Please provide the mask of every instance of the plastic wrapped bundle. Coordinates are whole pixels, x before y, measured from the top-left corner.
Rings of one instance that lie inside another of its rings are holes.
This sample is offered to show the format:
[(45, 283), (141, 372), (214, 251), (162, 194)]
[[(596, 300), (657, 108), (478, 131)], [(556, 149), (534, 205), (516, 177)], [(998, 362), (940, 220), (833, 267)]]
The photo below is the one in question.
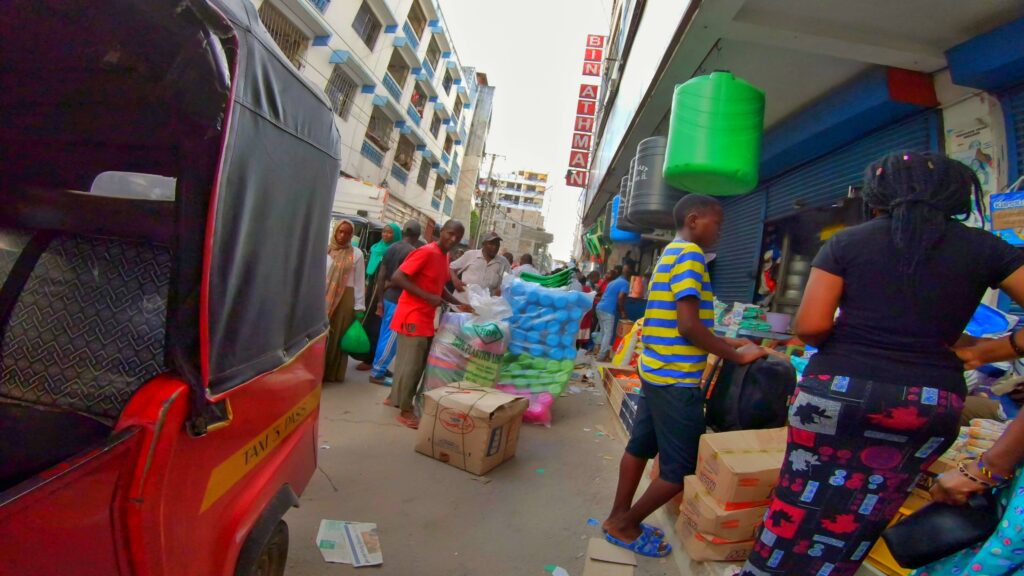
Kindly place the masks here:
[(530, 397), (531, 404), (526, 421), (550, 424), (550, 407), (554, 397), (564, 392), (573, 370), (576, 356), (575, 343), (581, 319), (592, 307), (594, 294), (545, 287), (513, 278), (504, 285), (503, 294), (510, 305), (513, 313), (509, 320), (511, 331), (511, 340), (503, 360), (498, 387), (508, 393)]
[(444, 313), (433, 341), (424, 374), (424, 387), (429, 390), (463, 381), (467, 381), (486, 387), (492, 387), (497, 383), (503, 358), (510, 341), (510, 327), (506, 319), (511, 312), (502, 298), (479, 293), (473, 289), (480, 288), (473, 286), (470, 292), (470, 301), (477, 313)]

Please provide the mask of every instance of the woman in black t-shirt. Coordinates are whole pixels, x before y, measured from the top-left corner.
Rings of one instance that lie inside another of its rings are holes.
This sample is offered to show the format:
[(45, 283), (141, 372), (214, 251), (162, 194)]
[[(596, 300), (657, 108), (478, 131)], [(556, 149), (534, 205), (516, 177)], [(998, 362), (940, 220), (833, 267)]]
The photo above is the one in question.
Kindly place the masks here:
[[(963, 376), (965, 351), (953, 351), (961, 334), (988, 287), (1001, 287), (1019, 302), (1024, 301), (1024, 256), (989, 232), (968, 227), (957, 220), (981, 205), (979, 180), (967, 166), (936, 153), (903, 153), (890, 155), (868, 168), (863, 196), (874, 220), (835, 234), (817, 255), (794, 326), (800, 339), (821, 349), (810, 362), (791, 402), (788, 449), (771, 505), (744, 574), (853, 574), (906, 498), (919, 473), (929, 467), (955, 440), (966, 390)], [(983, 474), (977, 462), (968, 464), (974, 475)], [(1017, 344), (1008, 340), (1000, 344), (1012, 353)]]

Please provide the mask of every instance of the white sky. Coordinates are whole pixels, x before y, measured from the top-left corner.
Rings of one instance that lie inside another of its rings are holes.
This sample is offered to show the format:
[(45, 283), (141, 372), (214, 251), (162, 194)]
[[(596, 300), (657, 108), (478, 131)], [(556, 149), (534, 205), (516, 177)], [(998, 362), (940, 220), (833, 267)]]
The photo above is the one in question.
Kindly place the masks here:
[(495, 161), (495, 173), (529, 169), (549, 173), (549, 183), (555, 184), (546, 194), (546, 228), (556, 238), (549, 249), (553, 259), (568, 260), (573, 246), (580, 189), (565, 186), (564, 177), (568, 164), (579, 86), (583, 82), (597, 84), (599, 79), (581, 75), (587, 33), (607, 35), (613, 0), (439, 0), (452, 40), (464, 66), (471, 66), (487, 74), (489, 84), (496, 87), (494, 109), (486, 151), (506, 156)]

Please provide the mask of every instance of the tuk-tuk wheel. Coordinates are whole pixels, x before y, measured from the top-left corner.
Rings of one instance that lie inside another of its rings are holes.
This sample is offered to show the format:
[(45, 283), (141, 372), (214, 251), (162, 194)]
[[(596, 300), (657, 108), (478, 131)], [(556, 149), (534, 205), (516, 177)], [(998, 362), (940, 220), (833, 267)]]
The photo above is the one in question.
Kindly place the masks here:
[(248, 576), (283, 576), (285, 571), (289, 542), (289, 534), (287, 525), (284, 520), (279, 520), (270, 537), (262, 549), (259, 557)]

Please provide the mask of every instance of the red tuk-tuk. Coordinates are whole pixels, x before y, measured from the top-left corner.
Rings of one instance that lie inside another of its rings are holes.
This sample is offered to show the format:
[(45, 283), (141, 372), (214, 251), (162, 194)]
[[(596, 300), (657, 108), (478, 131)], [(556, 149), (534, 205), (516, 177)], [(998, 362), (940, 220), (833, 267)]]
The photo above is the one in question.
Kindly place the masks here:
[(283, 573), (289, 537), (281, 516), (296, 504), (316, 467), (316, 442), (326, 331), (324, 262), (332, 197), (340, 167), (340, 140), (329, 103), (320, 90), (303, 79), (274, 44), (249, 0), (10, 0), (0, 21), (0, 377), (0, 573), (31, 575), (270, 575)]

